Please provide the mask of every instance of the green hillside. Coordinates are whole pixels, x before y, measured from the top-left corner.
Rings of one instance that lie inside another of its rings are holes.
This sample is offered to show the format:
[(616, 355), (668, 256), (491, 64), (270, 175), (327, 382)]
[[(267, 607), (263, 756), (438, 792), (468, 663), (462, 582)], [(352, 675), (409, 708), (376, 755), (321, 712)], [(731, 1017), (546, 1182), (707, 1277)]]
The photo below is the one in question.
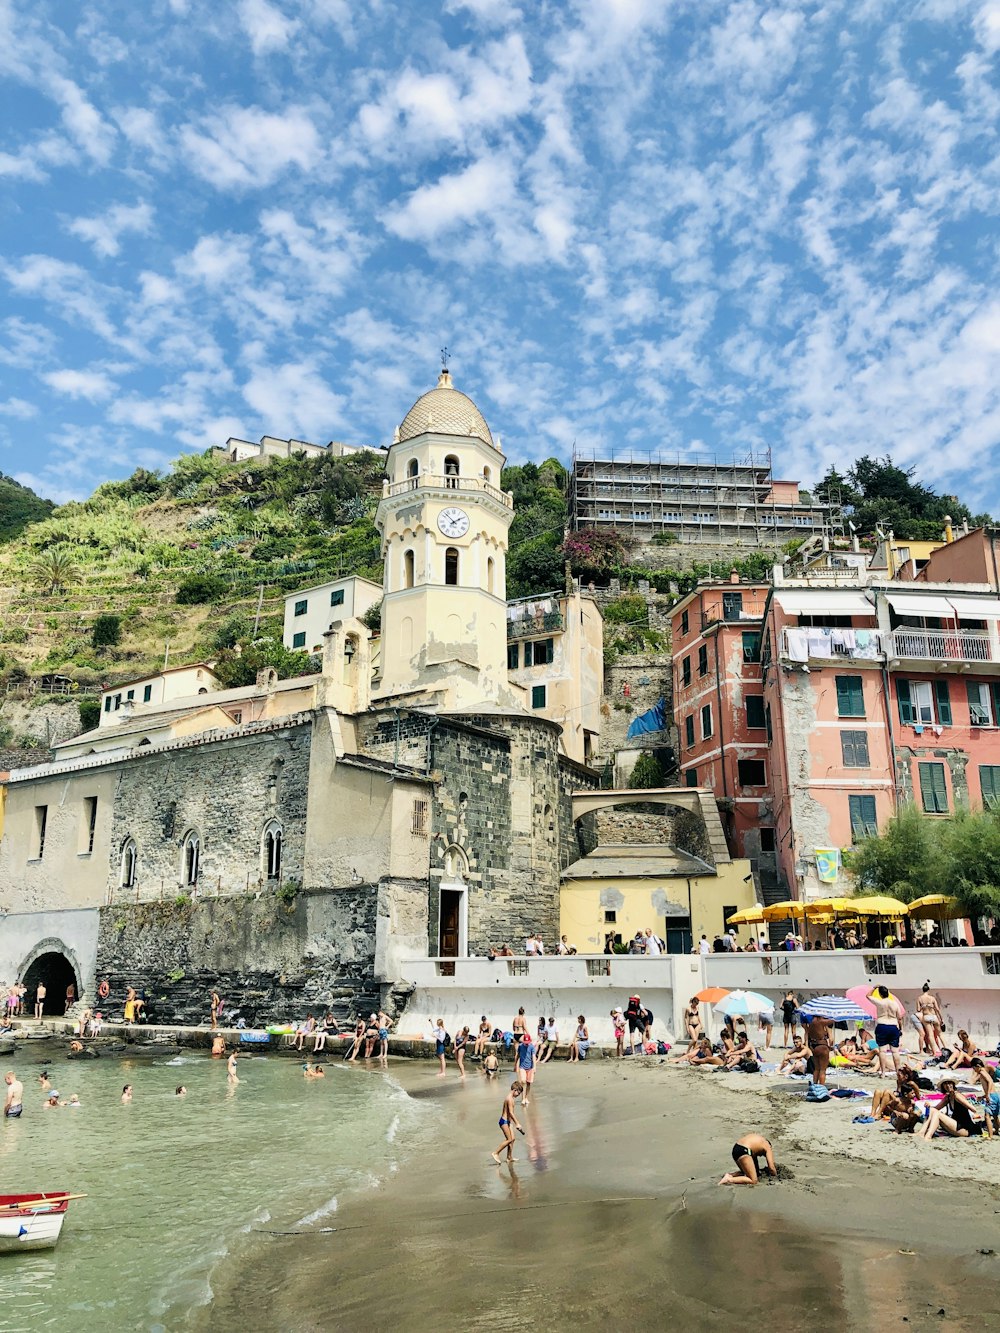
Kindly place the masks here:
[(6, 542), (18, 536), (31, 523), (45, 519), (54, 509), (53, 503), (40, 497), (33, 491), (0, 472), (0, 542)]

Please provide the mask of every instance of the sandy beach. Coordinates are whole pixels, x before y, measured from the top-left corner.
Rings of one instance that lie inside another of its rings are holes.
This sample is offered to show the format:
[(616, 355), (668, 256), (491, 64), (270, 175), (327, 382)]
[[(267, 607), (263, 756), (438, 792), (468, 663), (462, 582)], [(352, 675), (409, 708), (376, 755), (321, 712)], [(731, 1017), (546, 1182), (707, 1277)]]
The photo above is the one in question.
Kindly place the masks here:
[[(685, 1329), (794, 1330), (816, 1321), (833, 1328), (981, 1329), (1000, 1326), (1000, 1145), (1000, 1140), (919, 1144), (851, 1119), (868, 1107), (860, 1100), (805, 1104), (802, 1086), (783, 1080), (672, 1069), (659, 1061), (593, 1060), (580, 1066), (548, 1065), (540, 1073), (512, 1168), (491, 1163), (505, 1082), (489, 1085), (473, 1066), (463, 1083), (451, 1066), (445, 1079), (436, 1079), (431, 1062), (393, 1063), (392, 1074), (429, 1113), (400, 1170), (371, 1193), (343, 1201), (329, 1230), (253, 1236), (214, 1281), (215, 1301), (200, 1327), (239, 1329), (252, 1314), (254, 1327), (297, 1331), (356, 1329), (659, 1327), (679, 1320)], [(735, 1138), (752, 1127), (770, 1136), (789, 1179), (748, 1189), (719, 1189)]]

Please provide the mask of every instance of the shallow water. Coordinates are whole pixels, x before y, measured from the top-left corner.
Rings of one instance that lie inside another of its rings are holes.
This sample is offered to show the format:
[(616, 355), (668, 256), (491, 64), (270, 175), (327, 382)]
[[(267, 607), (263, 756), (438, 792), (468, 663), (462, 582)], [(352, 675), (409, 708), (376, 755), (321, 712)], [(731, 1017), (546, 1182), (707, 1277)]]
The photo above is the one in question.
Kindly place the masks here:
[[(71, 1327), (80, 1331), (118, 1329), (177, 1329), (210, 1297), (210, 1271), (252, 1227), (322, 1228), (345, 1193), (372, 1185), (396, 1169), (399, 1147), (423, 1112), (386, 1073), (330, 1063), (324, 1081), (305, 1081), (299, 1063), (274, 1057), (241, 1057), (239, 1087), (228, 1087), (225, 1064), (197, 1054), (162, 1062), (118, 1060), (67, 1062), (61, 1056), (45, 1066), (63, 1099), (78, 1092), (82, 1107), (43, 1111), (37, 1061), (13, 1063), (26, 1087), (24, 1117), (0, 1124), (0, 1169), (4, 1192), (63, 1188), (89, 1196), (72, 1204), (55, 1251), (0, 1256), (0, 1308), (3, 1328)], [(123, 1084), (133, 1084), (134, 1102), (120, 1104)], [(183, 1099), (174, 1094), (178, 1082), (188, 1087)]]

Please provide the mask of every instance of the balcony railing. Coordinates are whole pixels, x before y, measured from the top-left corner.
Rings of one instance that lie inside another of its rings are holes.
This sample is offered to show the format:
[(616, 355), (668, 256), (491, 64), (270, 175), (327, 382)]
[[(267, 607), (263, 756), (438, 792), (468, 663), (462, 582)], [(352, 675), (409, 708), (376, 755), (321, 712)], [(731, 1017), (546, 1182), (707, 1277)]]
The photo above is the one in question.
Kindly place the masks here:
[(846, 659), (856, 661), (881, 661), (883, 650), (882, 634), (873, 629), (848, 629), (824, 627), (788, 627), (782, 630), (781, 645), (781, 656), (785, 661), (806, 663), (811, 660), (829, 660)]
[(525, 599), (508, 606), (507, 625), (507, 640), (515, 640), (532, 637), (540, 633), (558, 631), (564, 629), (564, 621), (557, 598), (553, 596), (533, 599)]
[(993, 662), (999, 660), (988, 635), (982, 634), (905, 628), (892, 631), (889, 635), (888, 651), (890, 656), (899, 659), (914, 659), (961, 663), (972, 662)]
[(703, 604), (701, 616), (702, 628), (720, 621), (729, 622), (747, 622), (758, 621), (763, 617), (765, 598), (742, 594), (740, 600), (727, 598)]
[(398, 496), (423, 488), (451, 490), (462, 492), (483, 492), (505, 507), (513, 508), (512, 496), (482, 478), (458, 475), (422, 473), (393, 483), (385, 482), (383, 486), (383, 498)]

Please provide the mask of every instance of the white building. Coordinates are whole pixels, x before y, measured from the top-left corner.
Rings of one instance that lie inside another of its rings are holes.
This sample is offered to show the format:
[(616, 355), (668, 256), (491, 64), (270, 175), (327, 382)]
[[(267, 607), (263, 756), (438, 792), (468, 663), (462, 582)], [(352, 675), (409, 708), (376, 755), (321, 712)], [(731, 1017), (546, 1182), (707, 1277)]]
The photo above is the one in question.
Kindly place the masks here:
[(145, 704), (161, 705), (176, 699), (185, 699), (219, 690), (221, 686), (210, 665), (205, 663), (194, 663), (165, 669), (156, 674), (105, 690), (101, 696), (100, 726), (115, 725), (121, 721), (121, 710), (131, 713), (133, 707)]
[(386, 452), (382, 447), (371, 445), (355, 445), (337, 441), (331, 441), (324, 445), (295, 439), (286, 440), (266, 435), (257, 444), (234, 437), (229, 438), (224, 447), (215, 447), (212, 451), (213, 455), (226, 462), (242, 462), (250, 460), (267, 460), (274, 457), (289, 458), (299, 455), (310, 457), (346, 457), (363, 452), (371, 452), (384, 456)]
[(324, 635), (334, 621), (343, 621), (362, 618), (370, 608), (381, 600), (383, 593), (382, 586), (360, 576), (349, 576), (292, 593), (284, 599), (283, 643), (286, 649), (317, 653), (323, 652)]

